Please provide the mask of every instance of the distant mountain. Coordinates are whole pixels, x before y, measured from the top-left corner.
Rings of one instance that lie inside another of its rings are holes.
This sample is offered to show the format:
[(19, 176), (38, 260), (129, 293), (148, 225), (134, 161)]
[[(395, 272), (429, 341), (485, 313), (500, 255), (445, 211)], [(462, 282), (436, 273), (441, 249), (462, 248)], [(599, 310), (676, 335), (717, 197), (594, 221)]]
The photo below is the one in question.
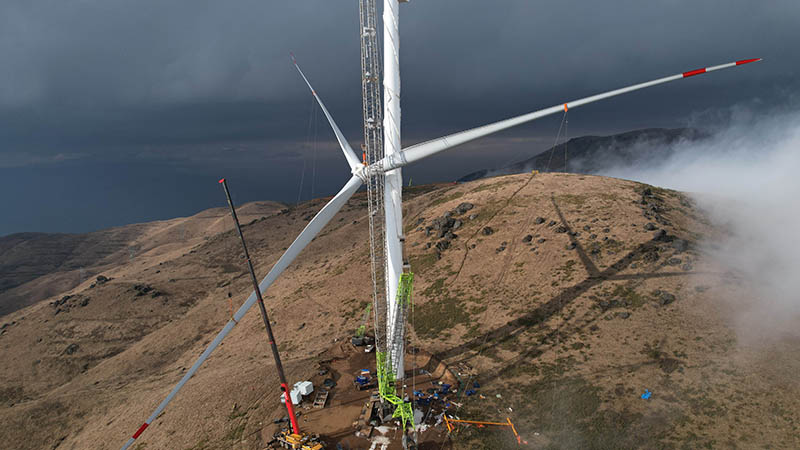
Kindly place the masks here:
[(522, 173), (537, 170), (544, 172), (553, 171), (579, 173), (595, 173), (620, 164), (655, 164), (672, 154), (674, 145), (683, 142), (694, 142), (710, 137), (708, 133), (690, 128), (665, 129), (661, 128), (652, 128), (631, 131), (609, 136), (586, 136), (574, 138), (529, 158), (498, 169), (482, 169), (463, 176), (457, 181), (464, 182), (494, 176)]

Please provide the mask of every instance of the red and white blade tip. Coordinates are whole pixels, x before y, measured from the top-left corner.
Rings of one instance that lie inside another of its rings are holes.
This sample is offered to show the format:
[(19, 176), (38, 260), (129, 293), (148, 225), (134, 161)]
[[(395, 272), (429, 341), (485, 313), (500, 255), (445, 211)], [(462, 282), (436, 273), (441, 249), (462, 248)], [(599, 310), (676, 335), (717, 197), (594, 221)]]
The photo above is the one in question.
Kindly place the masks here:
[(748, 59), (737, 61), (736, 60), (736, 65), (740, 65), (747, 64), (753, 62), (761, 61), (763, 59), (761, 58), (755, 58), (753, 59)]
[(219, 181), (220, 185), (221, 184), (225, 182), (225, 178), (221, 178)]
[(294, 55), (293, 52), (290, 52), (289, 54), (292, 61), (295, 66), (297, 66), (297, 63)]
[(682, 74), (684, 78), (706, 73), (706, 72), (736, 65), (736, 66), (746, 64), (753, 62), (761, 61), (763, 58), (756, 58), (752, 59), (739, 60), (734, 63), (725, 64), (721, 66), (715, 66), (710, 68), (706, 67), (685, 72)]

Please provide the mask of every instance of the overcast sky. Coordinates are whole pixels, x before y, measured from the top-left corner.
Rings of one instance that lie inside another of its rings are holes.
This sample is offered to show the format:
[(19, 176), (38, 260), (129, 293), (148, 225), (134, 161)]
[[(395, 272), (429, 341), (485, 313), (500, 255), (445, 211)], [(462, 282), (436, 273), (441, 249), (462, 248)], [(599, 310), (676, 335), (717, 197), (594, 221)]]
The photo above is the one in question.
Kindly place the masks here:
[[(289, 202), (335, 193), (350, 174), (330, 131), (288, 58), (292, 51), (355, 149), (362, 143), (357, 0), (228, 1), (83, 0), (79, 1), (2, 0), (0, 10), (0, 235), (23, 231), (87, 231), (115, 225), (190, 214), (225, 202), (216, 180), (226, 175), (238, 202), (269, 198)], [(733, 107), (763, 112), (796, 104), (800, 93), (800, 1), (658, 1), (415, 0), (401, 6), (401, 60), (403, 99), (403, 140), (405, 145), (621, 86), (701, 67), (760, 56), (764, 62), (684, 80), (570, 111), (570, 135), (610, 133), (644, 127), (706, 126)], [(551, 146), (561, 118), (556, 116), (453, 150), (404, 170), (414, 183), (451, 180), (477, 168), (498, 167)]]

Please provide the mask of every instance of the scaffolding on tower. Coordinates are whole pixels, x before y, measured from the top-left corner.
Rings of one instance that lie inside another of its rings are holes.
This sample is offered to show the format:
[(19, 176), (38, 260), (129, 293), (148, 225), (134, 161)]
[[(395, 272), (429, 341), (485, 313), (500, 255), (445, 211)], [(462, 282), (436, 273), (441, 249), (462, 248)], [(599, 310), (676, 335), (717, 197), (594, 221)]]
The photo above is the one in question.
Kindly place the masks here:
[(364, 164), (376, 168), (369, 171), (366, 183), (367, 187), (369, 228), (370, 256), (372, 277), (373, 311), (375, 318), (375, 344), (377, 352), (386, 351), (386, 303), (384, 297), (387, 287), (387, 281), (385, 275), (386, 260), (384, 227), (385, 213), (383, 201), (384, 197), (384, 172), (375, 163), (384, 158), (383, 144), (381, 86), (381, 62), (379, 49), (375, 0), (359, 0), (360, 20), (361, 63), (362, 75), (362, 103), (364, 142), (362, 147)]

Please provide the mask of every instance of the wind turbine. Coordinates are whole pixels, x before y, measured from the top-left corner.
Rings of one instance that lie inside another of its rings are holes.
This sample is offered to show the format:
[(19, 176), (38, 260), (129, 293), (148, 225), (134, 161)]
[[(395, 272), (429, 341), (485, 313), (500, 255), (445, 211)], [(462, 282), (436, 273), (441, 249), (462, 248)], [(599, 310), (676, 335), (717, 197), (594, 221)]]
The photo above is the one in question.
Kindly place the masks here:
[[(315, 90), (295, 62), (296, 66), (324, 113), (334, 133), (350, 169), (352, 175), (342, 188), (311, 220), (259, 284), (261, 291), (266, 291), (309, 243), (313, 240), (358, 189), (363, 184), (380, 175), (384, 177), (385, 236), (386, 260), (386, 345), (392, 344), (392, 336), (402, 335), (404, 324), (397, 320), (397, 286), (403, 270), (402, 251), (402, 167), (467, 142), (547, 116), (619, 95), (705, 73), (738, 66), (762, 60), (758, 58), (741, 60), (680, 73), (578, 99), (442, 137), (401, 149), (400, 130), (399, 21), (398, 0), (384, 0), (383, 20), (384, 34), (384, 118), (383, 122), (385, 151), (383, 158), (368, 165), (360, 161)], [(257, 301), (257, 296), (254, 290), (248, 298), (212, 341), (163, 401), (124, 445), (122, 449), (127, 449), (166, 407), (210, 355)], [(403, 345), (401, 340), (388, 350), (393, 372), (401, 377), (403, 373)]]

